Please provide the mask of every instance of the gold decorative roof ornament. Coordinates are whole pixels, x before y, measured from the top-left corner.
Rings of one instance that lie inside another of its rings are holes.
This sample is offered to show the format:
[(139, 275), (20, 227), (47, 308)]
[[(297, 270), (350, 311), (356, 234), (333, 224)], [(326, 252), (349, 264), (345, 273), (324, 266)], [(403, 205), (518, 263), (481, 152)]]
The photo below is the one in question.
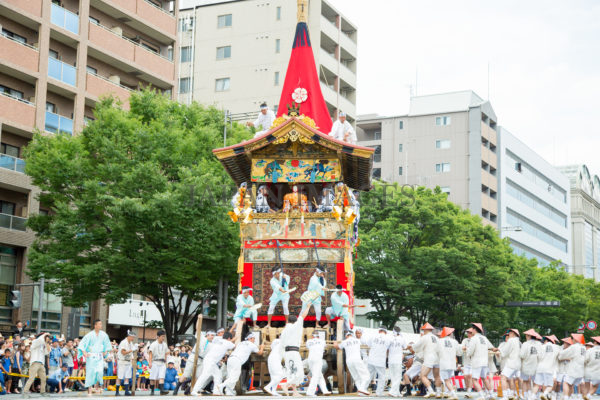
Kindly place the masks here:
[[(317, 128), (315, 121), (309, 117), (302, 114), (303, 115), (297, 116), (294, 117), (298, 120), (299, 120), (310, 127), (318, 130), (318, 126)], [(272, 129), (283, 124), (292, 117), (286, 114), (282, 114), (280, 117), (276, 118), (270, 128), (271, 129)]]
[(298, 6), (297, 15), (297, 22), (304, 22), (306, 23), (308, 19), (308, 0), (297, 0), (297, 8)]

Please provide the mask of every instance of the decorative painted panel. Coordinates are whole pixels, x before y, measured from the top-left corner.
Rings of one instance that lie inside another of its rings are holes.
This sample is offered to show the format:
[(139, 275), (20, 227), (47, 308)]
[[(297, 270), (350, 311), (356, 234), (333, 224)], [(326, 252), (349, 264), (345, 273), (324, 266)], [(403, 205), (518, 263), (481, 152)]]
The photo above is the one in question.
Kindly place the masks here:
[(255, 182), (287, 183), (318, 182), (335, 182), (341, 180), (341, 169), (339, 160), (335, 158), (317, 159), (302, 159), (298, 158), (286, 159), (264, 158), (257, 158), (252, 161), (251, 179)]

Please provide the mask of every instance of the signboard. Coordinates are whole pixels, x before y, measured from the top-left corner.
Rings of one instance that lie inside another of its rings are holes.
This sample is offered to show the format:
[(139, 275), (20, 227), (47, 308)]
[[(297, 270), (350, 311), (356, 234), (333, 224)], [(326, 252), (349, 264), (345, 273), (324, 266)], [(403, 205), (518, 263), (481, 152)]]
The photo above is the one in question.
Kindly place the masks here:
[(508, 302), (506, 303), (506, 307), (560, 307), (560, 301), (552, 300), (554, 301), (532, 301), (512, 302)]
[(586, 326), (588, 330), (596, 330), (597, 328), (597, 323), (595, 321), (591, 320), (589, 321), (588, 321)]
[(134, 300), (130, 300), (125, 303), (119, 304), (111, 304), (109, 308), (108, 324), (136, 327), (144, 327), (144, 311), (146, 314), (145, 320), (147, 325), (147, 323), (154, 320), (162, 321), (160, 313), (153, 303), (146, 301)]

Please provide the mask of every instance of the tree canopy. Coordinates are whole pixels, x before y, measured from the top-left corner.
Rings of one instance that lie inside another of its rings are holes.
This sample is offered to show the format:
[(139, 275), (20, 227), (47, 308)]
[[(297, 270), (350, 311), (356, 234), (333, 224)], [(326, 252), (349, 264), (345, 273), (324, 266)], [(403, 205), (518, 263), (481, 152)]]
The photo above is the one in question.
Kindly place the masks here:
[[(426, 320), (436, 326), (452, 326), (459, 329), (468, 327), (470, 322), (482, 322), (490, 334), (499, 336), (509, 327), (524, 329), (535, 328), (541, 332), (556, 332), (557, 336), (569, 330), (574, 332), (580, 320), (600, 316), (597, 312), (597, 297), (592, 301), (590, 295), (600, 287), (595, 282), (563, 272), (558, 265), (542, 268), (537, 268), (537, 261), (513, 254), (508, 239), (501, 240), (495, 227), (483, 225), (480, 216), (475, 216), (447, 200), (447, 195), (438, 188), (432, 190), (421, 187), (415, 189), (376, 182), (373, 191), (362, 195), (360, 228), (361, 244), (358, 249), (359, 257), (355, 264), (356, 280), (355, 293), (357, 297), (370, 299), (375, 309), (369, 317), (391, 327), (403, 316), (411, 321), (416, 332)], [(530, 309), (501, 307), (507, 302), (524, 300), (561, 300), (561, 308)]]
[[(60, 296), (65, 304), (75, 306), (102, 298), (109, 304), (122, 302), (132, 294), (139, 294), (151, 300), (159, 310), (170, 341), (190, 328), (203, 299), (212, 294), (220, 277), (236, 280), (236, 260), (239, 253), (238, 232), (225, 216), (233, 183), (210, 151), (223, 144), (223, 114), (216, 109), (195, 104), (188, 106), (174, 102), (150, 90), (132, 94), (129, 111), (125, 111), (111, 98), (100, 101), (95, 110), (95, 119), (77, 136), (58, 135), (50, 136), (37, 135), (28, 147), (26, 172), (41, 189), (40, 202), (52, 211), (47, 215), (37, 215), (29, 219), (29, 226), (38, 234), (29, 257), (29, 272), (33, 279), (44, 277), (49, 280), (48, 290)], [(235, 126), (229, 142), (238, 143), (249, 135), (245, 129)]]

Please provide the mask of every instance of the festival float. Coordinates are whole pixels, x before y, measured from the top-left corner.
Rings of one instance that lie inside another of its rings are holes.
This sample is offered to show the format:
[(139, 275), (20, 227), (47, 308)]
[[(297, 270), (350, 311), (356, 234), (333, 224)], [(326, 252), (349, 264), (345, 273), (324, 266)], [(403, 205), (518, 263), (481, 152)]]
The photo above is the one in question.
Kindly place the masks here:
[[(354, 281), (353, 260), (359, 243), (358, 224), (360, 218), (359, 193), (371, 189), (371, 175), (374, 149), (351, 144), (328, 135), (331, 129), (332, 121), (322, 95), (306, 22), (307, 1), (298, 0), (298, 20), (292, 51), (280, 100), (278, 114), (270, 130), (250, 140), (232, 146), (212, 150), (238, 187), (229, 216), (234, 223), (239, 224), (241, 248), (237, 269), (239, 276), (239, 289), (245, 286), (252, 288), (252, 295), (256, 304), (263, 304), (258, 310), (258, 325), (266, 325), (269, 300), (272, 294), (270, 282), (273, 269), (282, 268), (290, 281), (286, 283), (290, 290), (289, 313), (299, 315), (303, 297), (312, 295), (306, 288), (317, 266), (324, 268), (327, 287), (332, 288), (340, 284), (349, 297), (352, 324), (354, 305), (353, 287)], [(243, 330), (260, 330), (262, 341), (268, 344), (279, 334), (285, 322), (281, 302), (274, 311), (270, 327), (250, 326), (253, 321), (247, 320)], [(340, 393), (344, 393), (347, 382), (346, 368), (337, 368), (343, 361), (343, 354), (330, 349), (325, 357), (330, 375), (334, 376)], [(315, 322), (314, 309), (305, 320), (305, 337), (310, 338), (314, 329), (323, 329), (327, 340), (342, 336), (342, 324), (338, 323), (335, 332), (322, 328), (325, 318)], [(263, 384), (267, 373), (266, 358), (254, 356), (254, 382)], [(330, 292), (324, 292), (322, 311), (330, 305)]]

